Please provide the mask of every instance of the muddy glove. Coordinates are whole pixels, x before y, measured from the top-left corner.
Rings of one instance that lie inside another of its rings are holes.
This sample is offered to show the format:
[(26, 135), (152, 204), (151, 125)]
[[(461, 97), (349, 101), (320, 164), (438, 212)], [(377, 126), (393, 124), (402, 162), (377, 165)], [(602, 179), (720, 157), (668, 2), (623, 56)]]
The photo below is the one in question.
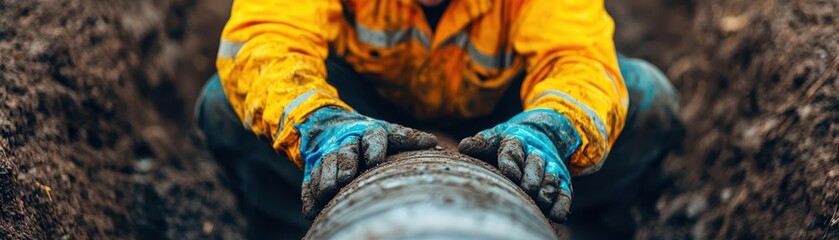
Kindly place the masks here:
[(359, 168), (375, 166), (385, 160), (387, 152), (418, 150), (436, 146), (436, 139), (434, 135), (409, 128), (364, 116), (356, 112), (332, 107), (326, 107), (315, 111), (302, 123), (294, 126), (301, 133), (301, 155), (304, 161), (304, 177), (301, 197), (304, 203), (303, 213), (307, 219), (314, 219), (323, 207), (337, 192), (340, 188), (351, 182), (359, 171)]
[(571, 176), (565, 164), (574, 152), (581, 144), (581, 139), (574, 126), (565, 116), (552, 110), (544, 109), (535, 109), (518, 114), (506, 122), (462, 140), (459, 145), (459, 152), (490, 162), (497, 159), (497, 166), (506, 177), (518, 184), (527, 194), (533, 198), (542, 211), (552, 220), (558, 223), (563, 223), (569, 215), (572, 193)]

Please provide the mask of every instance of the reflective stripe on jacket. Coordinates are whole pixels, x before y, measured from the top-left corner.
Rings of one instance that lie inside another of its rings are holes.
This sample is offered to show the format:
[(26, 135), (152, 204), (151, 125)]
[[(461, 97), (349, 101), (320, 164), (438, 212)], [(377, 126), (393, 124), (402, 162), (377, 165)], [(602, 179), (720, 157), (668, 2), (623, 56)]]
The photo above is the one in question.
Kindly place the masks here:
[(294, 127), (315, 109), (328, 105), (351, 109), (337, 97), (337, 91), (326, 82), (325, 60), (329, 52), (343, 58), (376, 87), (376, 92), (419, 120), (434, 121), (474, 118), (490, 114), (495, 104), (517, 74), (523, 70), (528, 72), (520, 90), (524, 109), (546, 108), (561, 112), (574, 122), (583, 139), (581, 147), (570, 160), (569, 169), (575, 174), (591, 172), (599, 168), (624, 124), (628, 102), (627, 91), (619, 71), (612, 36), (615, 26), (600, 0), (452, 0), (434, 32), (430, 29), (422, 9), (414, 0), (328, 0), (306, 1), (274, 0), (238, 0), (233, 3), (232, 14), (223, 32), (217, 63), (221, 80), (230, 102), (245, 126), (260, 136), (272, 139), (274, 148), (287, 154), (299, 167), (302, 163), (299, 152), (299, 134)]

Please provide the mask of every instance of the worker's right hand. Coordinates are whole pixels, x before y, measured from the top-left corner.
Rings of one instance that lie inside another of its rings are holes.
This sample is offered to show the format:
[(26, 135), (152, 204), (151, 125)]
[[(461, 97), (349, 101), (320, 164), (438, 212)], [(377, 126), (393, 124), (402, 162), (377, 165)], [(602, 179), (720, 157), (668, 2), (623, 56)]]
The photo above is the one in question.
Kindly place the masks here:
[(304, 178), (302, 187), (303, 213), (307, 219), (314, 219), (321, 210), (335, 195), (339, 189), (352, 181), (361, 168), (368, 168), (383, 162), (388, 152), (417, 150), (435, 147), (438, 141), (434, 135), (409, 128), (364, 116), (356, 112), (334, 107), (324, 107), (310, 114), (304, 122), (294, 126), (301, 133), (301, 155), (304, 161)]

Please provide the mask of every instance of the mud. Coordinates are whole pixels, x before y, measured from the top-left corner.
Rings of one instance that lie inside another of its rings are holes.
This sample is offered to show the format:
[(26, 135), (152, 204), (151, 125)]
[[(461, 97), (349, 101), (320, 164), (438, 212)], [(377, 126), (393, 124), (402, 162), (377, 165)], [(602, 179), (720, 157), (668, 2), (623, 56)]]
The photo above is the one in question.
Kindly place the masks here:
[(638, 238), (751, 239), (780, 238), (807, 239), (839, 239), (839, 101), (839, 1), (734, 1), (643, 0), (639, 1), (608, 1), (607, 6), (616, 18), (618, 32), (616, 38), (621, 52), (648, 59), (663, 69), (682, 93), (682, 117), (686, 125), (687, 134), (683, 149), (663, 162), (665, 184), (659, 189), (653, 189), (637, 210)]
[(241, 238), (244, 222), (237, 209), (234, 197), (217, 176), (217, 167), (189, 136), (192, 102), (201, 84), (211, 72), (213, 41), (204, 35), (216, 35), (226, 12), (224, 5), (211, 1), (162, 0), (158, 1), (4, 1), (0, 2), (0, 239), (156, 239)]
[(311, 183), (315, 180), (313, 177), (312, 181), (307, 182), (303, 183), (302, 188), (301, 198), (302, 202), (302, 213), (306, 219), (314, 219), (321, 211), (323, 203), (318, 203), (315, 198), (313, 189), (317, 187)]
[(389, 139), (388, 153), (391, 154), (401, 151), (423, 149), (433, 148), (437, 143), (437, 139), (433, 134), (399, 125), (395, 125), (388, 137)]
[(368, 167), (376, 166), (386, 160), (387, 153), (387, 149), (382, 149), (387, 146), (388, 136), (387, 132), (383, 130), (373, 130), (365, 133), (361, 141), (364, 160), (365, 166)]
[(337, 158), (338, 170), (338, 184), (343, 186), (349, 183), (356, 175), (358, 171), (359, 167), (359, 156), (362, 156), (359, 153), (359, 147), (356, 143), (352, 145), (341, 149), (339, 154)]

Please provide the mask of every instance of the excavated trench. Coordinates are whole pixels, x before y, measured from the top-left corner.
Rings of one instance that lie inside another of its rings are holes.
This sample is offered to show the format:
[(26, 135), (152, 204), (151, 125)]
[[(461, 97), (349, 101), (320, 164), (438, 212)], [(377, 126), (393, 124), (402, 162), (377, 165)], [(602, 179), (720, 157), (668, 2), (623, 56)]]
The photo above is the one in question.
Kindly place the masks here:
[[(98, 1), (90, 0), (34, 1), (0, 0), (0, 239), (177, 238), (240, 239), (246, 233), (246, 224), (232, 191), (200, 143), (191, 137), (191, 108), (202, 83), (212, 72), (217, 39), (229, 10), (229, 0), (202, 0)], [(839, 1), (739, 0), (705, 1), (683, 0), (606, 1), (617, 22), (616, 43), (623, 54), (648, 59), (663, 69), (682, 93), (682, 116), (687, 130), (684, 147), (663, 161), (664, 184), (648, 191), (633, 209), (638, 238), (780, 238), (839, 239), (839, 122)], [(338, 231), (325, 226), (323, 231)]]

